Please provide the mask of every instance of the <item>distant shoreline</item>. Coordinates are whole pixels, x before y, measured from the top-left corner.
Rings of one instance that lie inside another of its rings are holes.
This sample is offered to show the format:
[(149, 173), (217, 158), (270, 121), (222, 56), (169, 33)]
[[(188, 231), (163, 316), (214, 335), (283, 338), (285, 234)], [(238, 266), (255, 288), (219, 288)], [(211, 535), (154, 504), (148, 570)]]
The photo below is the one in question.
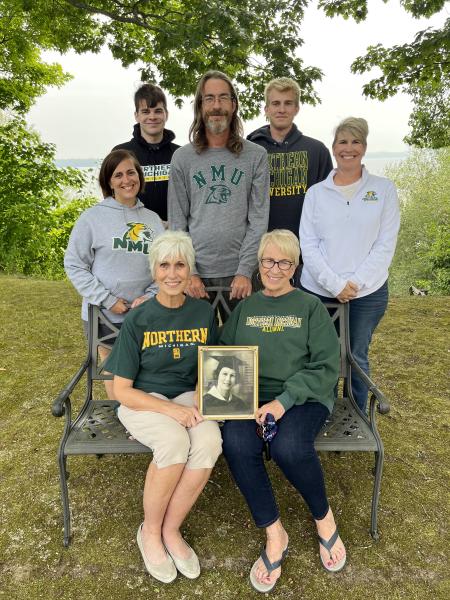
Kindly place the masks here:
[(71, 159), (55, 159), (54, 161), (55, 165), (59, 168), (65, 168), (69, 167), (78, 168), (95, 168), (99, 167), (101, 163), (101, 159), (93, 159), (95, 158), (87, 159), (80, 159), (75, 158)]
[[(102, 159), (98, 158), (92, 158), (84, 159), (73, 158), (69, 159), (55, 159), (55, 163), (57, 167), (62, 168), (70, 167), (77, 168), (99, 168)], [(365, 155), (368, 160), (383, 160), (387, 162), (391, 161), (403, 160), (407, 158), (409, 152), (369, 152)]]

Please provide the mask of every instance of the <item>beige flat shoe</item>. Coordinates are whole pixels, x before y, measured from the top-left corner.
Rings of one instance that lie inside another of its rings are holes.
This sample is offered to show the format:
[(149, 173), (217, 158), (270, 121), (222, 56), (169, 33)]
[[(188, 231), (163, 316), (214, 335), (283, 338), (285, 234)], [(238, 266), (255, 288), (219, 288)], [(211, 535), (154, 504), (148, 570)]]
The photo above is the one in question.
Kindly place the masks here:
[(141, 553), (147, 571), (157, 580), (164, 583), (169, 583), (175, 580), (177, 574), (177, 570), (171, 556), (166, 553), (166, 560), (160, 564), (155, 564), (150, 562), (147, 557), (144, 550), (142, 538), (142, 532), (143, 522), (139, 527), (137, 533), (137, 543)]
[(195, 579), (199, 577), (201, 571), (198, 557), (193, 549), (185, 542), (186, 544), (191, 551), (191, 556), (186, 559), (182, 559), (177, 557), (173, 554), (166, 548), (169, 555), (172, 559), (178, 571), (186, 577), (190, 579)]

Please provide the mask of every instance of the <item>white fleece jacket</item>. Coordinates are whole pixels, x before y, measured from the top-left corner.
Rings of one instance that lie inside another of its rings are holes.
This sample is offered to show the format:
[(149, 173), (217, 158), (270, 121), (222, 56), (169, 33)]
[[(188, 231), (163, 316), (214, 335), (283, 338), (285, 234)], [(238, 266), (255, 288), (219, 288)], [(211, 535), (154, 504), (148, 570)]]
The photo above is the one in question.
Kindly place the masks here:
[(399, 202), (395, 185), (389, 179), (371, 174), (363, 167), (362, 178), (354, 196), (350, 201), (344, 197), (332, 180), (337, 170), (333, 170), (325, 180), (311, 187), (305, 197), (299, 232), (302, 255), (304, 264), (301, 277), (301, 284), (306, 289), (327, 297), (336, 297), (344, 288), (349, 279), (359, 286), (358, 298), (372, 293), (381, 287), (388, 277), (388, 270), (394, 254), (400, 222)]

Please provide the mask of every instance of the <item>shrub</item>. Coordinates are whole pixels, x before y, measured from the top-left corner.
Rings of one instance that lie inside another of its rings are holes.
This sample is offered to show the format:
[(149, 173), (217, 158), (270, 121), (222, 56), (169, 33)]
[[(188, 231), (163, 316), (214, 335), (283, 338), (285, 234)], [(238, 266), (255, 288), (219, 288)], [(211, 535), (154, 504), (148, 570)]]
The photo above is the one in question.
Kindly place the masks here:
[(387, 176), (394, 180), (398, 188), (401, 207), (401, 225), (396, 252), (391, 268), (390, 285), (394, 294), (405, 294), (411, 285), (428, 289), (430, 293), (446, 295), (450, 294), (450, 235), (448, 229), (450, 213), (450, 147), (436, 151), (420, 150), (412, 152), (409, 158), (397, 166), (389, 167), (386, 172)]
[(79, 198), (71, 201), (64, 205), (57, 208), (53, 213), (54, 219), (54, 225), (49, 231), (50, 253), (47, 259), (45, 276), (52, 279), (65, 279), (65, 274), (63, 264), (64, 254), (68, 244), (70, 234), (75, 223), (78, 218), (83, 211), (93, 205), (97, 200), (93, 198)]
[(85, 178), (82, 172), (74, 168), (58, 169), (54, 163), (55, 146), (41, 141), (37, 133), (27, 128), (23, 118), (14, 118), (0, 125), (0, 269), (6, 272), (47, 277), (62, 277), (62, 252), (73, 224), (82, 210), (93, 203), (94, 199), (82, 199), (78, 197), (69, 202), (65, 198), (65, 190), (70, 190), (79, 196), (85, 183)]

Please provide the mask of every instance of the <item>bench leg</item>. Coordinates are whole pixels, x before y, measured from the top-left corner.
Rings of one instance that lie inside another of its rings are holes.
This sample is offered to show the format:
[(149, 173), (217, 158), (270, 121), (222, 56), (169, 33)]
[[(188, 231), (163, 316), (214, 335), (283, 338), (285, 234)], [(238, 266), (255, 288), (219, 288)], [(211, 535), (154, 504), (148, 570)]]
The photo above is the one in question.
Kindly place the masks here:
[(63, 508), (64, 530), (64, 538), (63, 543), (65, 547), (69, 547), (70, 541), (71, 528), (68, 490), (67, 481), (69, 475), (66, 468), (67, 458), (62, 451), (59, 454), (58, 459), (60, 475), (60, 481), (61, 495)]
[(375, 476), (372, 500), (371, 515), (371, 526), (370, 531), (371, 535), (374, 540), (379, 540), (379, 535), (377, 529), (377, 514), (381, 483), (382, 474), (384, 459), (384, 450), (381, 445), (380, 451), (375, 452)]

